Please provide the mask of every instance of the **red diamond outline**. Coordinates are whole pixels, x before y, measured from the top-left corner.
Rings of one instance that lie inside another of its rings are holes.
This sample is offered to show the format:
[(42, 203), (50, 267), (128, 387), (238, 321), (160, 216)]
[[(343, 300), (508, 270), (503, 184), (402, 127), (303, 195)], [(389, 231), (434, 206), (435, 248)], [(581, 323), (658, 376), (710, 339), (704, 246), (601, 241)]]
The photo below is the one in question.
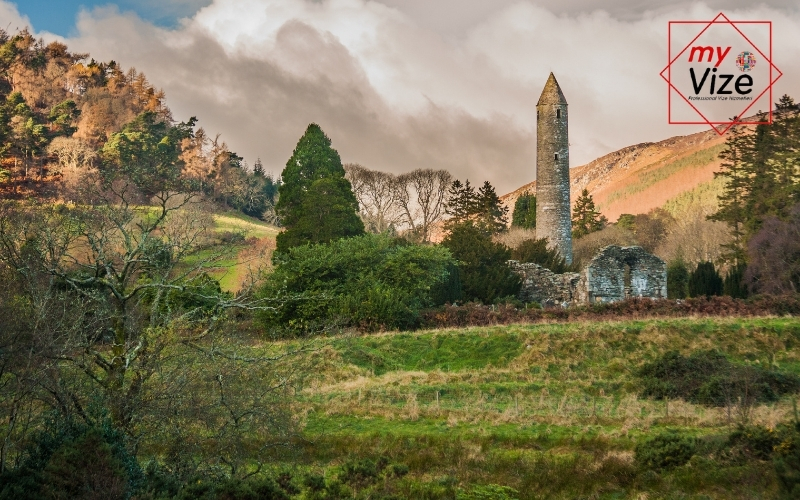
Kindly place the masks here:
[[(772, 111), (772, 105), (770, 104), (769, 119), (765, 122), (743, 122), (737, 119), (743, 116), (768, 90), (770, 94), (770, 103), (772, 102), (772, 86), (784, 75), (772, 61), (772, 21), (732, 21), (721, 12), (711, 21), (668, 21), (668, 64), (659, 74), (668, 84), (668, 120), (670, 124), (707, 124), (721, 136), (725, 134), (732, 126), (750, 124), (754, 125), (763, 124), (771, 124), (773, 120)], [(770, 66), (770, 83), (740, 114), (736, 116), (737, 120), (728, 122), (712, 122), (689, 101), (671, 82), (671, 66), (712, 24), (730, 24), (761, 56)], [(674, 58), (670, 59), (671, 51), (671, 24), (707, 24)], [(671, 94), (670, 89), (674, 90), (705, 121), (702, 122), (671, 122)], [(769, 49), (770, 57), (766, 56), (757, 45), (747, 38), (735, 24), (768, 24), (770, 36)], [(728, 125), (721, 130), (714, 125)], [(779, 74), (773, 80), (773, 69)], [(724, 18), (725, 22), (718, 22), (719, 18)], [(663, 76), (666, 71), (668, 76)]]

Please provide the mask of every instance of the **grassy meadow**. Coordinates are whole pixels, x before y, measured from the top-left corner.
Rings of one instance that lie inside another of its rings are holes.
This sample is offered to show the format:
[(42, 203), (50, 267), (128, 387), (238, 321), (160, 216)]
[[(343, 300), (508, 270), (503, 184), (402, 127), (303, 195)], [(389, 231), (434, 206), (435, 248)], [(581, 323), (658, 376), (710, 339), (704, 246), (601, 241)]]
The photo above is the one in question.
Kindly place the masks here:
[[(297, 411), (303, 423), (302, 435), (293, 451), (276, 459), (276, 466), (298, 477), (315, 470), (331, 481), (339, 467), (350, 471), (359, 460), (388, 461), (406, 466), (408, 474), (388, 483), (350, 483), (353, 498), (769, 498), (778, 494), (772, 463), (765, 461), (729, 462), (716, 458), (729, 433), (743, 421), (772, 428), (793, 418), (792, 397), (750, 408), (706, 406), (689, 402), (640, 399), (641, 383), (636, 373), (641, 365), (673, 349), (685, 355), (701, 350), (718, 349), (736, 364), (767, 366), (786, 373), (800, 374), (800, 320), (788, 317), (767, 318), (704, 318), (518, 325), (332, 338), (305, 360), (314, 367), (299, 384)], [(643, 471), (634, 464), (634, 447), (646, 437), (670, 430), (698, 439), (698, 451), (687, 465), (661, 471)]]

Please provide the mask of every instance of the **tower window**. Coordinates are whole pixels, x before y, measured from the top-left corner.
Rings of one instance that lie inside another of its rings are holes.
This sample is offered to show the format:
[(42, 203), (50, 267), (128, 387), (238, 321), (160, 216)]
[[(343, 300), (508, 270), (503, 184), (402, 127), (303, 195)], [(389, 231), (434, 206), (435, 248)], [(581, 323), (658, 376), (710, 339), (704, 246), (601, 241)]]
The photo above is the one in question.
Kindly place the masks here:
[(556, 153), (554, 155), (554, 160), (557, 160), (555, 161), (559, 160), (559, 155), (560, 154)]
[(561, 111), (562, 110), (558, 109), (556, 111), (556, 116), (559, 120), (561, 117)]

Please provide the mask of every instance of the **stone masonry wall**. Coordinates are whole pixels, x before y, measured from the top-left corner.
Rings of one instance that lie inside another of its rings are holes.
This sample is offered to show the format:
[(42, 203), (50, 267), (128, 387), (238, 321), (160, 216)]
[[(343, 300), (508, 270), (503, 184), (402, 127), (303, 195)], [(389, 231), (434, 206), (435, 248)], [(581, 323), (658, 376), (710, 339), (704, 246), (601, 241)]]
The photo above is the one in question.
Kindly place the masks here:
[(522, 277), (523, 282), (519, 299), (525, 302), (537, 302), (545, 306), (552, 306), (577, 303), (577, 293), (581, 277), (580, 273), (571, 273), (557, 274), (535, 263), (520, 263), (516, 261), (509, 261), (509, 266)]
[(604, 248), (592, 259), (583, 272), (586, 285), (586, 296), (582, 298), (584, 302), (611, 302), (633, 297), (666, 298), (667, 294), (666, 271), (666, 262), (637, 246), (629, 247), (621, 247), (613, 245)]
[(580, 273), (571, 273), (557, 274), (536, 264), (509, 261), (509, 266), (523, 278), (519, 299), (527, 302), (534, 301), (546, 306), (580, 304), (595, 302), (612, 302), (631, 297), (660, 298), (667, 298), (666, 273), (666, 262), (638, 247), (621, 247), (613, 245), (602, 249)]

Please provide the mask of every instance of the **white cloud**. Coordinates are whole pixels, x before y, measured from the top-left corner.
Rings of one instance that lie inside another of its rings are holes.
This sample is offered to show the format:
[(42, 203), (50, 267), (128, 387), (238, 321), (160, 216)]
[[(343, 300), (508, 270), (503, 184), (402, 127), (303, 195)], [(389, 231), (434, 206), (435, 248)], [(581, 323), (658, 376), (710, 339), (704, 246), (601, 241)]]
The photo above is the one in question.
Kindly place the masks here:
[[(675, 7), (640, 10), (625, 16), (619, 14), (623, 2), (617, 1), (611, 15), (574, 1), (560, 10), (553, 4), (547, 9), (526, 1), (503, 0), (488, 8), (486, 2), (447, 0), (439, 10), (420, 0), (406, 2), (350, 0), (216, 0), (170, 31), (113, 9), (97, 9), (79, 16), (78, 36), (68, 41), (71, 48), (104, 60), (112, 59), (145, 72), (151, 82), (167, 91), (168, 103), (180, 120), (196, 114), (209, 132), (220, 132), (233, 149), (252, 162), (257, 155), (276, 173), (281, 170), (307, 123), (320, 123), (345, 161), (358, 161), (369, 167), (399, 172), (419, 167), (445, 168), (476, 183), (489, 179), (503, 193), (533, 179), (535, 151), (535, 104), (549, 72), (554, 71), (570, 104), (571, 159), (574, 167), (620, 147), (699, 130), (666, 125), (665, 85), (658, 75), (666, 60), (666, 21), (673, 19), (709, 19), (718, 12), (700, 3)], [(776, 62), (786, 74), (776, 91), (799, 94), (800, 70), (800, 13), (761, 6), (729, 13), (732, 18), (774, 20)], [(1, 19), (10, 6), (0, 1)]]

